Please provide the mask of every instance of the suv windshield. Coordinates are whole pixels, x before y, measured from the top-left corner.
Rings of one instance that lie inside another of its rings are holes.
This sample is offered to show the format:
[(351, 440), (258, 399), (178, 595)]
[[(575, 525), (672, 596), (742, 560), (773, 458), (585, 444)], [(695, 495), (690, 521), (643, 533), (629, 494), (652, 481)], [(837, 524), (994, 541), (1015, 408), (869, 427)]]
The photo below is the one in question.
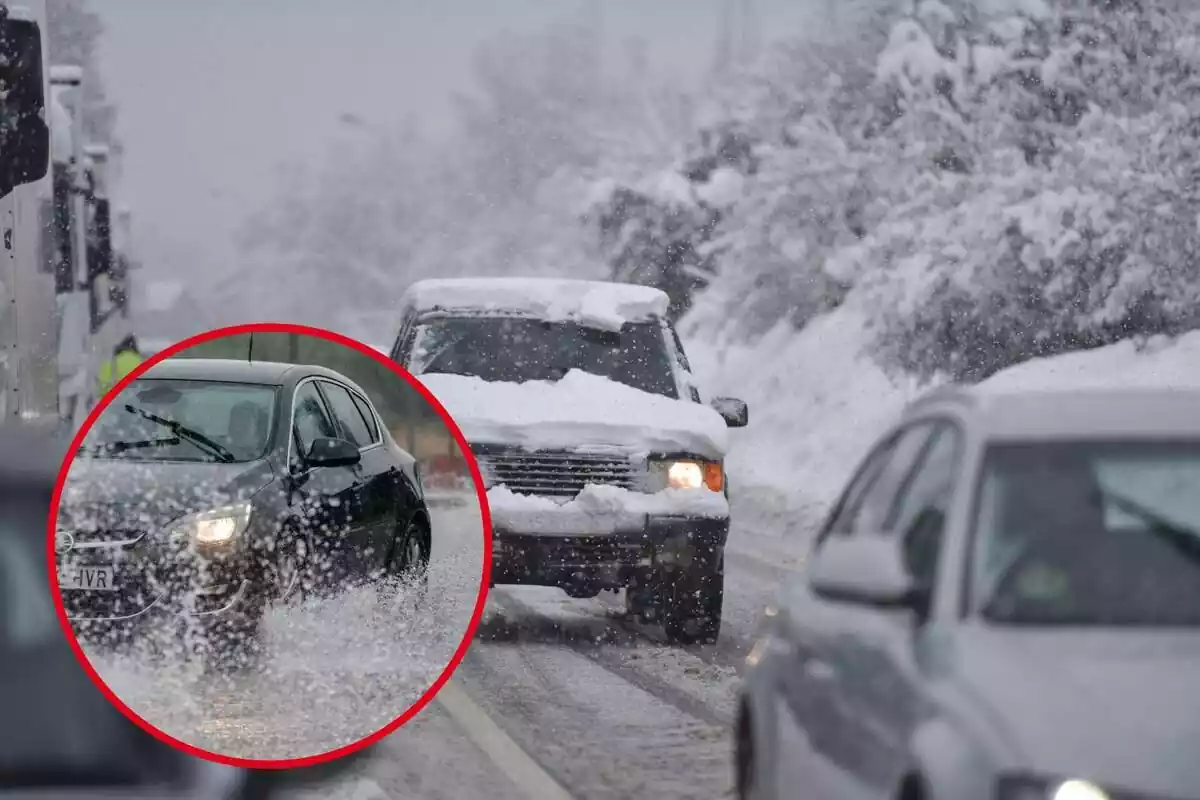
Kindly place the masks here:
[(673, 368), (662, 326), (656, 322), (625, 323), (619, 333), (595, 329), (569, 322), (550, 322), (526, 317), (437, 317), (424, 319), (417, 327), (409, 367), (415, 374), (436, 373), (476, 376), (486, 380), (518, 383), (529, 381), (556, 381), (575, 368), (601, 376), (640, 390), (677, 399), (678, 395)]
[(148, 461), (204, 461), (241, 462), (255, 460), (265, 455), (274, 425), (277, 387), (265, 385), (194, 380), (142, 379), (134, 382), (105, 409), (85, 440), (81, 451), (90, 457)]
[(1106, 626), (1200, 626), (1200, 607), (1194, 601), (1200, 593), (1200, 443), (1121, 442), (1104, 443), (1009, 444), (992, 446), (986, 456), (977, 505), (971, 582), (974, 605), (986, 619), (999, 623)]

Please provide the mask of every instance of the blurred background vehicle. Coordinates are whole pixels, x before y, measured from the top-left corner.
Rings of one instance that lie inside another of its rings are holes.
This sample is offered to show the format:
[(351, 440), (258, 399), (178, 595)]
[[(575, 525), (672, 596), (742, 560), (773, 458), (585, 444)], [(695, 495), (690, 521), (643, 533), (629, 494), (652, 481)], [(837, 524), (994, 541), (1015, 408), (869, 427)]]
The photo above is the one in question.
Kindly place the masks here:
[(785, 581), (747, 660), (736, 738), (737, 787), (742, 798), (785, 798), (818, 780), (817, 797), (1020, 799), (1189, 798), (1200, 784), (1200, 764), (1178, 744), (1200, 736), (1200, 696), (1189, 689), (1200, 649), (1200, 391), (1086, 390), (1039, 392), (943, 388), (914, 403), (863, 459), (817, 536), (806, 573)]
[(352, 769), (362, 756), (344, 758), (325, 766), (289, 771), (252, 771), (223, 766), (187, 755), (145, 732), (109, 703), (79, 665), (58, 622), (48, 589), (46, 531), (54, 481), (70, 440), (69, 430), (55, 423), (0, 423), (0, 601), (0, 704), (6, 711), (0, 718), (0, 796), (6, 799), (127, 800), (264, 800), (287, 797), (290, 792), (331, 785)]
[(87, 75), (78, 65), (52, 65), (47, 44), (47, 11), (45, 0), (28, 0), (20, 4), (0, 5), (0, 41), (5, 49), (7, 95), (5, 109), (19, 124), (2, 126), (0, 171), (7, 177), (0, 191), (0, 210), (5, 246), (0, 261), (0, 292), (6, 295), (0, 314), (0, 415), (13, 419), (38, 415), (61, 415), (78, 426), (96, 396), (96, 378), (102, 364), (113, 356), (116, 345), (131, 333), (129, 306), (131, 272), (138, 268), (130, 246), (131, 218), (127, 209), (114, 207), (113, 178), (118, 166), (113, 150), (105, 142), (89, 140), (84, 98)]

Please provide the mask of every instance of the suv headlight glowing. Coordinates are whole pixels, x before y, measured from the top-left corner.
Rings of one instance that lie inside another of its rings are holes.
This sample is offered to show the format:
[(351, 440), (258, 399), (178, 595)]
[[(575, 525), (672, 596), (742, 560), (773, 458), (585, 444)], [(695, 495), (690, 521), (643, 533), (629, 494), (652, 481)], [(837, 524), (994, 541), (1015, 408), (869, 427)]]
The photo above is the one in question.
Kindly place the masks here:
[(658, 459), (649, 461), (650, 483), (649, 490), (654, 493), (668, 488), (687, 489), (706, 489), (720, 493), (724, 488), (724, 475), (722, 465), (718, 462), (695, 459)]
[(1086, 780), (1074, 779), (1067, 780), (1040, 778), (1025, 776), (1006, 776), (1000, 779), (997, 797), (1001, 800), (1116, 800), (1113, 796), (1098, 786)]
[(173, 537), (186, 538), (200, 546), (221, 546), (227, 544), (245, 531), (248, 525), (251, 511), (250, 502), (240, 502), (214, 509), (185, 516), (172, 524)]

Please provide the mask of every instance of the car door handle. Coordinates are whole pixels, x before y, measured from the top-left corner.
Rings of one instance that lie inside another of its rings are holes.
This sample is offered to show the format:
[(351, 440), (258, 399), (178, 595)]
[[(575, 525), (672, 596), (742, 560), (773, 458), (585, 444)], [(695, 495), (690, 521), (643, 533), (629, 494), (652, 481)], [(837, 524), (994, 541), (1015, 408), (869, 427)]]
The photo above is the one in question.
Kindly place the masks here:
[(826, 662), (818, 659), (811, 659), (806, 661), (803, 668), (807, 676), (812, 679), (820, 681), (828, 681), (836, 678), (836, 672), (833, 667)]

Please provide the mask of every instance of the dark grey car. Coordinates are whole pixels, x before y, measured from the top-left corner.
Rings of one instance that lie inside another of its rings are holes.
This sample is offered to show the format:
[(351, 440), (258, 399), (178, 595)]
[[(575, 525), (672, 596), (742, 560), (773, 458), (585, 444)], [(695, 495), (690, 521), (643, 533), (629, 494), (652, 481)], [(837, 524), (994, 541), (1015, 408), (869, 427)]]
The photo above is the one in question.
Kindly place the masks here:
[(941, 800), (1162, 800), (1200, 798), (1200, 693), (1194, 689), (1200, 669), (1200, 391), (1087, 391), (1004, 394), (977, 388), (939, 391), (914, 404), (862, 462), (818, 535), (805, 572), (785, 583), (749, 655), (737, 726), (736, 755), (739, 793), (742, 798), (937, 798)]
[(55, 477), (70, 440), (69, 431), (34, 423), (0, 423), (0, 706), (6, 712), (0, 716), (0, 799), (9, 800), (270, 800), (303, 789), (333, 791), (337, 780), (351, 777), (367, 758), (368, 750), (309, 769), (253, 771), (216, 764), (189, 755), (155, 738), (122, 715), (93, 684), (76, 659), (55, 614), (47, 573), (46, 530)]

